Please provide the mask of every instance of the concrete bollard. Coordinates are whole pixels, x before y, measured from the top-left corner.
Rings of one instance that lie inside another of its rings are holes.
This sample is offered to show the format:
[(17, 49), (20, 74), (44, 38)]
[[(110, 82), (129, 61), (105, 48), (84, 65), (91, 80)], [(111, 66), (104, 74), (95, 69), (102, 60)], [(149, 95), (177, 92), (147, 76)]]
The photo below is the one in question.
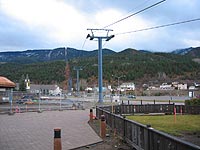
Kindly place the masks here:
[(20, 107), (16, 106), (15, 111), (15, 113), (19, 113), (19, 108)]
[(105, 138), (106, 136), (106, 123), (105, 116), (103, 115), (101, 115), (101, 121), (100, 130), (100, 134), (101, 138)]
[(61, 129), (59, 128), (55, 128), (54, 131), (54, 150), (62, 150), (61, 137)]
[(93, 122), (93, 109), (90, 109), (90, 120), (88, 121)]

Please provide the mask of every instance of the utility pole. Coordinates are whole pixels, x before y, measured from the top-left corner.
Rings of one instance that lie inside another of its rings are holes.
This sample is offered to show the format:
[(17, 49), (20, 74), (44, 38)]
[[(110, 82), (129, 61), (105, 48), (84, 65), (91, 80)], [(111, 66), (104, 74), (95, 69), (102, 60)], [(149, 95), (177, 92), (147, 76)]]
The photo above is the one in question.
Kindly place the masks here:
[[(98, 41), (98, 77), (99, 93), (99, 101), (97, 102), (102, 103), (103, 103), (103, 99), (102, 84), (103, 86), (102, 79), (103, 81), (102, 72), (102, 40), (108, 41), (114, 37), (114, 35), (109, 36), (108, 34), (110, 31), (114, 31), (110, 29), (86, 29), (91, 31), (91, 36), (89, 33), (86, 38), (90, 38), (90, 40), (92, 40), (96, 38)], [(103, 31), (107, 33), (105, 36), (94, 36), (94, 31)]]
[(77, 67), (74, 67), (74, 71), (75, 69), (77, 73), (77, 95), (79, 95), (79, 71), (83, 69), (79, 66), (75, 66)]

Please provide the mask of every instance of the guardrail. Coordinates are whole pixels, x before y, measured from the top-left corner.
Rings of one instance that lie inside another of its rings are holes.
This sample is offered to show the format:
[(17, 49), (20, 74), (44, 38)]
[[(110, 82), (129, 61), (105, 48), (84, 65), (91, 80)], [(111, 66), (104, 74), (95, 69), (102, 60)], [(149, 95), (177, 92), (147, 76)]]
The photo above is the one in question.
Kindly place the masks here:
[[(198, 146), (182, 140), (175, 137), (156, 130), (152, 128), (148, 125), (146, 126), (144, 125), (131, 120), (129, 120), (122, 116), (121, 115), (112, 113), (113, 108), (109, 106), (110, 107), (107, 106), (103, 107), (97, 107), (96, 110), (96, 115), (99, 119), (101, 115), (104, 115), (106, 120), (107, 125), (128, 143), (134, 147), (135, 149), (142, 150), (200, 150), (200, 147)], [(117, 105), (116, 110), (118, 107)]]
[[(18, 113), (33, 112), (51, 111), (62, 110), (70, 110), (85, 109), (85, 106), (84, 105), (79, 103), (69, 104), (62, 104), (62, 105), (58, 103), (56, 104), (47, 104), (41, 103), (40, 105), (38, 104), (18, 104), (14, 103), (12, 106), (12, 108), (8, 104), (2, 105), (0, 107), (0, 114), (9, 114), (10, 112), (14, 113)], [(11, 112), (11, 108), (12, 110)]]

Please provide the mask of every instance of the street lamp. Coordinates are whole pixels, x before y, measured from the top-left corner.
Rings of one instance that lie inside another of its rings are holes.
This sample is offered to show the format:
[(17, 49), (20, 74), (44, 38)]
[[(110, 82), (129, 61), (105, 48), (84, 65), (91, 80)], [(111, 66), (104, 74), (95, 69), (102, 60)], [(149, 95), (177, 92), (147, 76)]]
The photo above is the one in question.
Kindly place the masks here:
[[(124, 75), (119, 76), (113, 75), (111, 76), (114, 77), (118, 79), (118, 92), (119, 90), (119, 85), (120, 81), (119, 83), (120, 78), (127, 77)], [(118, 94), (119, 96), (119, 91)]]

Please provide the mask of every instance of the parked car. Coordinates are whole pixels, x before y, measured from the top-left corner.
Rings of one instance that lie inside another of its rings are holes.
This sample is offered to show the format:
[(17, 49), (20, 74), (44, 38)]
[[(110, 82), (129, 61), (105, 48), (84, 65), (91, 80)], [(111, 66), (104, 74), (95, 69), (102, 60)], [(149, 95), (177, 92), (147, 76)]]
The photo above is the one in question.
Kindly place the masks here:
[(7, 102), (9, 102), (9, 97), (2, 97), (2, 101)]
[(22, 99), (33, 100), (35, 98), (31, 95), (26, 95), (21, 98)]
[(26, 95), (24, 96), (20, 99), (15, 102), (18, 104), (32, 104), (35, 102), (31, 101), (35, 98), (32, 96)]
[(23, 104), (28, 100), (26, 99), (20, 99), (15, 102), (18, 104)]
[(128, 95), (128, 98), (137, 98), (133, 95)]
[(35, 103), (31, 100), (28, 100), (23, 103), (24, 104), (33, 104)]

